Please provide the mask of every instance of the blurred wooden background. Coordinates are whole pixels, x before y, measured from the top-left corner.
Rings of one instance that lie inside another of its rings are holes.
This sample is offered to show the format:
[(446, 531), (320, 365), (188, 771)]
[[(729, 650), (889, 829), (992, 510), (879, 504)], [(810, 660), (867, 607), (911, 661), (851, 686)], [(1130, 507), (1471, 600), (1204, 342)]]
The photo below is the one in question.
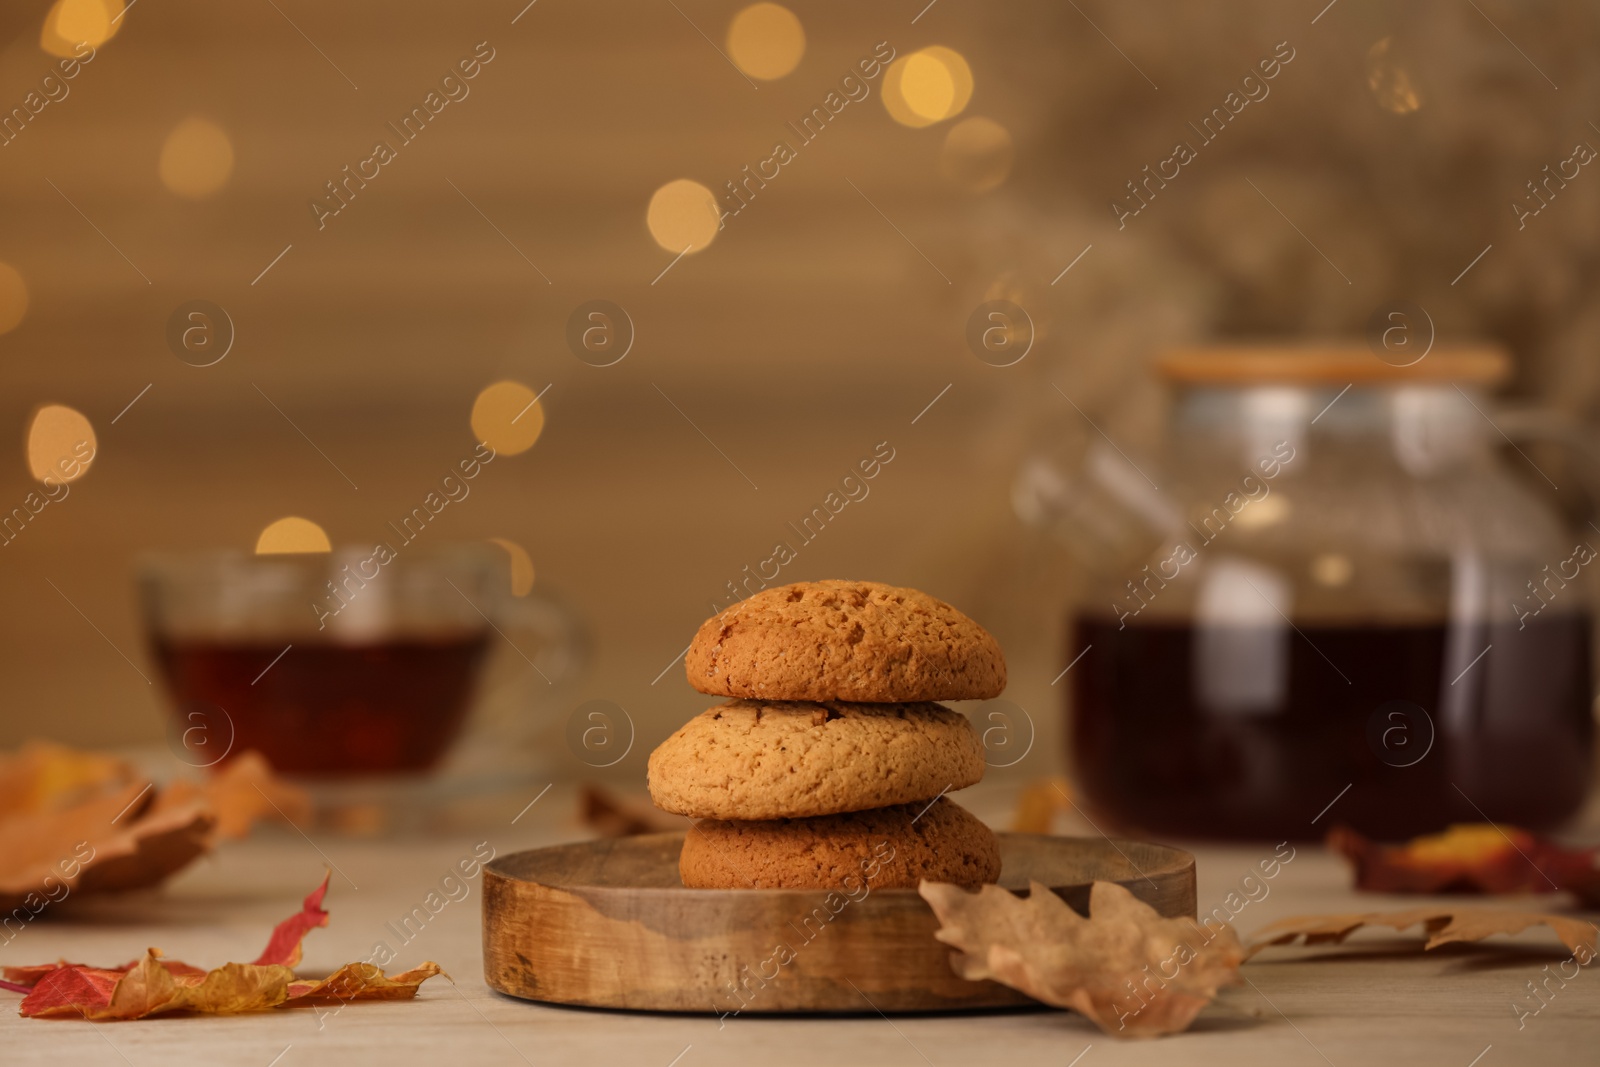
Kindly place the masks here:
[[(617, 700), (640, 724), (640, 746), (619, 772), (637, 776), (653, 743), (702, 704), (673, 670), (651, 685), (731, 580), (882, 440), (898, 457), (784, 577), (866, 577), (921, 585), (980, 616), (1013, 651), (1013, 696), (1040, 720), (1042, 759), (1056, 758), (1054, 604), (1007, 503), (1016, 458), (1040, 433), (1086, 431), (1048, 386), (1061, 382), (1132, 447), (1153, 432), (1160, 406), (1142, 371), (1155, 344), (1214, 332), (1356, 332), (1376, 303), (1399, 295), (1434, 301), (1448, 330), (1506, 338), (1523, 359), (1518, 388), (1587, 411), (1599, 380), (1587, 340), (1600, 326), (1586, 299), (1600, 179), (1575, 188), (1540, 235), (1512, 239), (1506, 203), (1543, 163), (1567, 156), (1592, 88), (1596, 17), (1571, 3), (1550, 5), (1572, 23), (1486, 2), (1495, 24), (1462, 7), (1346, 1), (1312, 22), (1322, 4), (1242, 3), (1174, 12), (1165, 4), (793, 3), (808, 44), (795, 73), (754, 87), (719, 51), (738, 2), (625, 0), (470, 3), (150, 0), (132, 7), (91, 64), (0, 153), (0, 257), (26, 279), (27, 317), (0, 340), (0, 422), (17, 449), (0, 455), (0, 498), (9, 508), (33, 487), (19, 445), (31, 410), (51, 401), (85, 412), (100, 436), (94, 471), (0, 552), (0, 744), (43, 733), (86, 745), (152, 740), (163, 722), (131, 590), (132, 559), (147, 548), (250, 546), (261, 527), (287, 513), (314, 518), (336, 542), (369, 542), (472, 446), (467, 414), (479, 389), (505, 377), (545, 390), (546, 432), (532, 451), (495, 464), (439, 523), (438, 539), (511, 538), (529, 549), (543, 584), (561, 590), (593, 628), (598, 656), (578, 692), (529, 713), (558, 718), (585, 696)], [(903, 55), (932, 43), (959, 49), (974, 71), (969, 115), (998, 121), (1017, 144), (1009, 180), (978, 194), (941, 176), (946, 123), (912, 130), (889, 118), (874, 82), (704, 250), (674, 261), (645, 228), (646, 204), (664, 182), (689, 177), (715, 189), (757, 160), (882, 40)], [(1105, 203), (1282, 39), (1300, 50), (1273, 90), (1130, 234), (1119, 234)], [(496, 54), (456, 101), (319, 232), (307, 204), (482, 41)], [(235, 159), (227, 185), (205, 200), (174, 195), (157, 175), (163, 139), (192, 116), (226, 130)], [(962, 339), (973, 306), (994, 294), (1023, 300), (1041, 327), (1037, 355), (1008, 373), (978, 361)], [(49, 2), (20, 0), (0, 12), (0, 103), (18, 104), (54, 63), (38, 46)], [(603, 370), (577, 360), (563, 336), (572, 309), (598, 297), (626, 307), (638, 332), (628, 358)], [(167, 350), (168, 315), (194, 298), (226, 308), (238, 338), (217, 366), (192, 368)], [(1244, 182), (1256, 178), (1350, 277), (1344, 283)], [(1385, 38), (1405, 57), (1421, 103), (1397, 112)], [(1488, 242), (1502, 247), (1458, 288), (1448, 278)], [(1559, 94), (1507, 46), (1495, 23), (1541, 60)], [(1429, 139), (1473, 145), (1441, 160)]]
[[(875, 97), (853, 106), (709, 248), (654, 280), (673, 259), (646, 232), (645, 207), (658, 185), (685, 176), (715, 187), (755, 161), (882, 39), (907, 47), (927, 33), (839, 3), (804, 12), (809, 45), (799, 74), (754, 89), (688, 21), (720, 40), (735, 5), (537, 3), (512, 26), (519, 5), (351, 4), (325, 8), (278, 4), (144, 4), (0, 157), (6, 221), (0, 256), (25, 275), (31, 301), (25, 321), (0, 340), (1, 418), (19, 447), (0, 471), (0, 499), (18, 503), (31, 487), (19, 444), (30, 410), (43, 401), (71, 404), (95, 423), (101, 448), (92, 472), (3, 550), (0, 589), (11, 609), (0, 646), (0, 743), (43, 733), (83, 744), (123, 744), (157, 736), (162, 698), (117, 651), (150, 677), (130, 579), (135, 555), (150, 548), (250, 546), (263, 525), (287, 513), (316, 519), (336, 542), (367, 542), (417, 502), (473, 443), (467, 415), (480, 388), (504, 377), (545, 389), (546, 431), (533, 451), (496, 462), (426, 536), (444, 541), (506, 536), (529, 548), (543, 584), (563, 591), (594, 631), (598, 656), (580, 695), (616, 699), (641, 721), (640, 765), (654, 738), (703, 704), (674, 672), (650, 686), (725, 589), (880, 440), (891, 440), (898, 459), (792, 569), (796, 577), (853, 574), (912, 581), (912, 560), (969, 519), (975, 494), (1004, 516), (1006, 484), (977, 480), (962, 426), (980, 403), (983, 367), (942, 322), (964, 287), (949, 285), (848, 184), (849, 177), (953, 276), (948, 215), (969, 210), (972, 196), (937, 182), (938, 134), (895, 126)], [(306, 203), (378, 138), (482, 40), (496, 56), (441, 115), (320, 232)], [(169, 193), (156, 172), (163, 137), (193, 114), (224, 127), (236, 157), (226, 188), (200, 202)], [(626, 360), (603, 370), (578, 361), (564, 343), (567, 315), (594, 297), (624, 305), (638, 335)], [(237, 328), (234, 349), (215, 367), (189, 367), (166, 348), (167, 316), (191, 298), (224, 306)], [(19, 100), (54, 62), (37, 47), (46, 4), (13, 4), (4, 15), (0, 99)], [(661, 395), (664, 391), (760, 488), (754, 490)], [(954, 378), (959, 383), (915, 428), (910, 422)]]

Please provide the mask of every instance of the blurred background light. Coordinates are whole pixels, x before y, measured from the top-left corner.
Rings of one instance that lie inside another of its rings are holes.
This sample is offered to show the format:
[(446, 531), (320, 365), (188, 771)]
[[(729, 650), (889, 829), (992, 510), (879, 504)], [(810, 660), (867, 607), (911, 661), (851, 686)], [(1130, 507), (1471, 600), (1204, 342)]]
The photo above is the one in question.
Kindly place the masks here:
[(764, 80), (779, 79), (792, 72), (802, 60), (806, 43), (804, 31), (799, 19), (787, 8), (773, 3), (756, 3), (740, 11), (733, 19), (728, 29), (727, 46), (731, 58), (742, 71), (751, 77)]
[(191, 117), (182, 121), (167, 135), (160, 153), (158, 168), (161, 181), (171, 192), (193, 199), (209, 197), (224, 188), (233, 169), (234, 155), (230, 139), (221, 127), (203, 118)]
[(942, 46), (930, 46), (895, 60), (884, 75), (883, 101), (892, 118), (903, 125), (916, 128), (927, 126), (960, 114), (969, 103), (973, 89), (973, 80), (970, 67), (964, 57), (952, 49)]
[(486, 443), (500, 454), (514, 455), (530, 449), (541, 434), (544, 424), (544, 413), (534, 390), (519, 382), (507, 380), (491, 384), (479, 393), (473, 405), (470, 422), (477, 440)]
[(49, 404), (37, 409), (31, 421), (26, 440), (26, 455), (31, 475), (42, 483), (47, 479), (54, 484), (76, 481), (87, 472), (97, 447), (96, 436), (91, 422), (77, 410), (63, 405)]
[(61, 57), (75, 57), (80, 41), (96, 49), (113, 37), (121, 27), (124, 8), (123, 0), (57, 0), (46, 15), (41, 33), (41, 48), (49, 54)]
[(1323, 553), (1313, 558), (1311, 565), (1312, 578), (1321, 585), (1335, 588), (1347, 585), (1353, 574), (1353, 564), (1347, 556), (1339, 553)]
[(512, 594), (521, 598), (531, 592), (535, 581), (535, 570), (530, 554), (519, 544), (506, 538), (490, 538), (489, 541), (504, 550), (508, 554), (510, 565), (510, 581)]
[(320, 525), (303, 517), (289, 516), (272, 522), (260, 532), (255, 549), (256, 554), (295, 554), (331, 552), (331, 544), (327, 535)]
[(15, 268), (4, 262), (0, 262), (0, 334), (8, 333), (21, 323), (27, 312), (29, 301), (28, 288), (21, 274)]
[(940, 164), (943, 175), (954, 184), (971, 192), (982, 192), (998, 187), (1009, 175), (1014, 157), (1014, 144), (1010, 133), (999, 123), (987, 118), (974, 116), (953, 125), (947, 133), (941, 151)]
[(703, 249), (714, 240), (720, 226), (720, 214), (715, 197), (708, 187), (688, 179), (677, 179), (662, 186), (652, 195), (647, 211), (647, 225), (654, 240), (663, 248), (676, 254)]
[(1413, 84), (1407, 68), (1401, 64), (1401, 57), (1397, 54), (1392, 37), (1384, 37), (1371, 46), (1367, 56), (1367, 77), (1368, 85), (1378, 104), (1385, 110), (1398, 115), (1408, 114), (1421, 108), (1421, 99)]

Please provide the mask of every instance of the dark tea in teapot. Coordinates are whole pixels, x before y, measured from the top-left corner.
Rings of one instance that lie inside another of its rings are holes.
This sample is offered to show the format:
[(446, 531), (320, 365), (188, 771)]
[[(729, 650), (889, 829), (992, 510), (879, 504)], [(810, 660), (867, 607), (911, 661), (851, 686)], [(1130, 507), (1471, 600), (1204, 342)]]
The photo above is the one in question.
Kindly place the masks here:
[[(1089, 801), (1139, 831), (1182, 836), (1292, 839), (1321, 837), (1332, 824), (1346, 824), (1369, 836), (1396, 839), (1437, 830), (1453, 822), (1504, 822), (1530, 828), (1550, 827), (1577, 811), (1588, 792), (1594, 729), (1591, 712), (1590, 621), (1584, 614), (1489, 625), (1407, 624), (1260, 626), (1253, 632), (1209, 632), (1192, 622), (1119, 623), (1115, 618), (1080, 616), (1070, 630), (1068, 659), (1090, 647), (1070, 674), (1074, 710), (1070, 739), (1079, 783)], [(1218, 674), (1250, 669), (1251, 649), (1268, 684), (1230, 684)]]

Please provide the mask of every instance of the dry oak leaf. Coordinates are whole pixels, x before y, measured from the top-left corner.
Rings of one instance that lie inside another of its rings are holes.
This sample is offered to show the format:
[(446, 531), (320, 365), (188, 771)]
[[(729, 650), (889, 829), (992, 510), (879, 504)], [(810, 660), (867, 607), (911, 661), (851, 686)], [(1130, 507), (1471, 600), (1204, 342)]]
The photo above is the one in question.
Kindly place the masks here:
[(1538, 924), (1548, 927), (1583, 964), (1596, 955), (1597, 926), (1585, 920), (1548, 914), (1473, 907), (1432, 907), (1383, 912), (1300, 916), (1279, 920), (1253, 933), (1246, 956), (1252, 956), (1268, 946), (1289, 944), (1303, 937), (1305, 946), (1341, 942), (1362, 926), (1387, 926), (1398, 931), (1422, 923), (1429, 936), (1425, 950), (1453, 942), (1475, 942), (1496, 934), (1513, 935)]
[(1090, 890), (1089, 918), (1083, 918), (1042, 883), (1031, 882), (1028, 897), (988, 884), (974, 894), (956, 885), (924, 881), (918, 888), (942, 924), (935, 937), (959, 950), (951, 956), (952, 970), (967, 980), (992, 979), (1048, 1004), (1080, 1012), (1113, 1037), (1145, 1037), (1184, 1031), (1221, 987), (1238, 983), (1243, 951), (1231, 925), (1211, 931), (1187, 917), (1166, 918), (1118, 884), (1095, 881)]
[(348, 963), (326, 979), (297, 979), (291, 967), (300, 961), (302, 939), (311, 929), (328, 924), (328, 912), (320, 906), (328, 888), (328, 877), (304, 899), (301, 911), (277, 924), (258, 961), (248, 964), (230, 963), (209, 971), (162, 958), (158, 950), (119, 968), (96, 968), (62, 962), (50, 965), (5, 968), (3, 987), (26, 993), (18, 1012), (29, 1017), (65, 1016), (100, 1021), (137, 1019), (168, 1012), (233, 1013), (332, 1001), (410, 998), (423, 981), (442, 972), (433, 961), (391, 976), (370, 963)]
[(1516, 827), (1490, 824), (1456, 824), (1441, 833), (1418, 837), (1399, 846), (1374, 843), (1348, 828), (1335, 827), (1327, 838), (1328, 846), (1348, 858), (1355, 868), (1356, 889), (1400, 893), (1534, 893), (1570, 890), (1587, 903), (1600, 908), (1600, 850), (1569, 850)]

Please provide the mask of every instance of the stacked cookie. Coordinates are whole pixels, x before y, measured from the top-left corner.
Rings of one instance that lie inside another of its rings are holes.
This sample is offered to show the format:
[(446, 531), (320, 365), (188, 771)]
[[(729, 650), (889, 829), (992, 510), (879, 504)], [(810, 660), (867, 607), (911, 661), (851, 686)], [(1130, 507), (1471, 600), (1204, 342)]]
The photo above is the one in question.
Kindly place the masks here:
[(699, 692), (735, 698), (694, 718), (652, 753), (648, 768), (650, 795), (659, 808), (700, 820), (688, 834), (679, 863), (684, 886), (709, 888), (915, 887), (922, 879), (970, 884), (996, 881), (1001, 865), (994, 833), (944, 794), (977, 783), (985, 769), (982, 744), (966, 718), (934, 701), (995, 698), (1005, 687), (1005, 662), (995, 639), (963, 613), (919, 591), (866, 582), (822, 581), (764, 590), (703, 623), (686, 655), (688, 679)]

